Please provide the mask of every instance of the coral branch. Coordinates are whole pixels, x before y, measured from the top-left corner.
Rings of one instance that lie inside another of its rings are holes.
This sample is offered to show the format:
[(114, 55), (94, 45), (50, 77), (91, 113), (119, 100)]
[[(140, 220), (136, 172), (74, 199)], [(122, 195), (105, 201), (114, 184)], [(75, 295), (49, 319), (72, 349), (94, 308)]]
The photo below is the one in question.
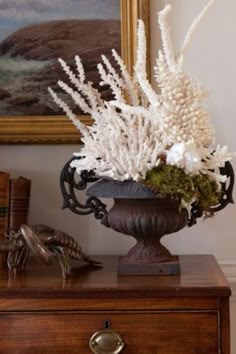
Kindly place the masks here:
[(163, 52), (164, 50), (166, 60), (170, 70), (174, 72), (176, 71), (176, 66), (175, 53), (172, 38), (170, 32), (170, 28), (167, 21), (168, 14), (172, 11), (172, 7), (171, 5), (167, 5), (160, 13), (159, 11), (159, 26), (161, 31), (161, 35), (163, 47)]
[(143, 21), (139, 20), (138, 25), (138, 38), (137, 57), (137, 61), (135, 67), (135, 71), (139, 84), (141, 87), (143, 92), (146, 96), (153, 107), (158, 107), (159, 105), (159, 98), (157, 94), (153, 89), (147, 78), (147, 65), (146, 61), (147, 49), (146, 42), (145, 27)]
[(80, 121), (76, 116), (71, 110), (67, 104), (61, 99), (58, 96), (51, 88), (48, 88), (49, 93), (50, 93), (53, 98), (54, 102), (61, 108), (70, 119), (75, 126), (79, 129), (84, 136), (88, 136), (88, 130), (86, 126), (82, 123)]
[(215, 0), (210, 0), (203, 9), (198, 16), (194, 19), (192, 24), (185, 38), (182, 46), (178, 55), (177, 56), (177, 61), (179, 61), (183, 58), (185, 53), (189, 47), (192, 41), (193, 35), (197, 28), (200, 24), (210, 8), (213, 4)]
[(123, 79), (124, 85), (124, 89), (127, 90), (127, 94), (128, 93), (131, 100), (131, 104), (132, 104), (135, 106), (139, 105), (140, 102), (137, 88), (130, 74), (129, 74), (127, 69), (122, 59), (114, 49), (112, 50), (112, 54), (117, 63), (120, 68)]

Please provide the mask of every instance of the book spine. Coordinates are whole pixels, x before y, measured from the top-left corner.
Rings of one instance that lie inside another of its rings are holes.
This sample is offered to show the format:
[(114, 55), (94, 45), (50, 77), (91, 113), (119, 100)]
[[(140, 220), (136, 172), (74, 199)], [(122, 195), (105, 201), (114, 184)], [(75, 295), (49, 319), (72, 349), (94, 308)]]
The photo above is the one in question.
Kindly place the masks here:
[(29, 204), (30, 199), (31, 181), (25, 178), (21, 177), (10, 181), (10, 192), (9, 215), (9, 227), (10, 231), (15, 231), (16, 233), (23, 224), (27, 224), (28, 220)]
[[(9, 194), (10, 176), (8, 173), (0, 172), (0, 241), (4, 239), (8, 228), (8, 222)], [(5, 253), (0, 253), (0, 268), (6, 268), (6, 260), (7, 254)]]

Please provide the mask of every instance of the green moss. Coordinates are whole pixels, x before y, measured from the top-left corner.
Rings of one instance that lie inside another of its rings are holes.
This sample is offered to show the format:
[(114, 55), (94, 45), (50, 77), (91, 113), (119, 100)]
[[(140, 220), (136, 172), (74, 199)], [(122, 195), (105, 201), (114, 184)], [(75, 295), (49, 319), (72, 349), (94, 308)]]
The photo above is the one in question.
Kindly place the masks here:
[(197, 175), (186, 174), (182, 169), (175, 166), (166, 165), (164, 163), (153, 169), (147, 173), (146, 178), (143, 183), (160, 194), (164, 196), (169, 195), (175, 196), (181, 198), (183, 204), (189, 204), (195, 199), (207, 216), (210, 208), (218, 203), (220, 195), (217, 184), (209, 175), (205, 175), (201, 174)]

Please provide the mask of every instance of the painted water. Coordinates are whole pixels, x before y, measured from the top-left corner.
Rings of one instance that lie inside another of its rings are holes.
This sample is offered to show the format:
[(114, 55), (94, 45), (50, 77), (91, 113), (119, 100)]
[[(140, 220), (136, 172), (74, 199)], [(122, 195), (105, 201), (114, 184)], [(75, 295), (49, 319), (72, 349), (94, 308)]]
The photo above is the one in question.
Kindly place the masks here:
[[(48, 100), (47, 98), (48, 94), (47, 90), (39, 90), (40, 83), (35, 79), (42, 69), (47, 67), (52, 63), (49, 61), (27, 60), (19, 56), (19, 57), (12, 58), (8, 56), (0, 56), (0, 116), (11, 115), (21, 115), (25, 112), (25, 107), (30, 103), (38, 104), (42, 101)], [(34, 114), (37, 115), (37, 109)]]
[(34, 73), (36, 73), (47, 65), (49, 65), (50, 61), (44, 61), (30, 60), (26, 60), (23, 58), (19, 57), (13, 58), (6, 56), (0, 56), (0, 87), (12, 87), (17, 79), (22, 79), (26, 78)]

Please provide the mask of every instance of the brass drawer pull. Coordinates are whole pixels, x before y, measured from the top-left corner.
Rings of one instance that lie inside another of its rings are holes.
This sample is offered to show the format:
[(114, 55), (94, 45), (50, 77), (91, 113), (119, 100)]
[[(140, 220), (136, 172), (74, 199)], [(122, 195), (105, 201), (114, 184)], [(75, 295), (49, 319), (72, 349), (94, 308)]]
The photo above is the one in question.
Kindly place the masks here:
[(119, 334), (109, 329), (105, 329), (95, 333), (90, 339), (89, 345), (94, 354), (117, 354), (121, 353), (121, 352), (124, 347), (124, 342)]

